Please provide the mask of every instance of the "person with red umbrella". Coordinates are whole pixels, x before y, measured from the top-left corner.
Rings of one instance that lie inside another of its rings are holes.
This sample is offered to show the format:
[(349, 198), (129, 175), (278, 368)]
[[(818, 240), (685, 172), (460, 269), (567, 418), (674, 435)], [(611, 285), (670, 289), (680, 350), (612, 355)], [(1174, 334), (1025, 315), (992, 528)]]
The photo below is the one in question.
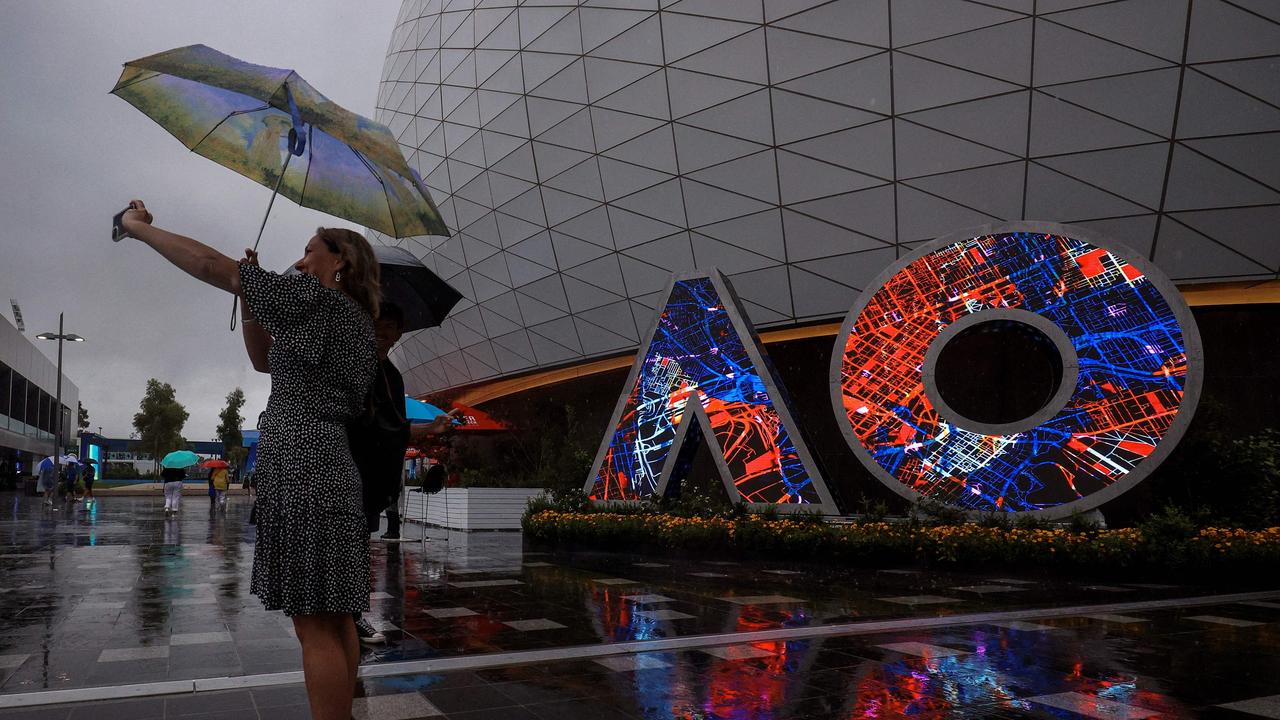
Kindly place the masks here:
[(228, 468), (230, 467), (226, 461), (217, 459), (200, 462), (200, 467), (209, 469), (209, 482), (215, 493), (212, 507), (225, 512), (227, 500), (227, 493), (229, 486)]

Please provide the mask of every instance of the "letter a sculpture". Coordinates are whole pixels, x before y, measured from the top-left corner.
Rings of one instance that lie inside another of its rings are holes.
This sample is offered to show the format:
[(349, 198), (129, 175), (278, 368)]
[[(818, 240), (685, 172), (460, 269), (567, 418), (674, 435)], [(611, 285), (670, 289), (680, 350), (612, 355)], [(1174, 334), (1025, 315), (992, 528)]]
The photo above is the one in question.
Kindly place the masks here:
[(707, 437), (730, 500), (751, 505), (836, 513), (836, 506), (804, 443), (757, 338), (727, 280), (718, 270), (674, 277), (665, 294), (665, 302), (638, 355), (612, 418), (612, 433), (605, 437), (584, 490), (596, 501), (632, 501), (666, 496), (677, 486), (688, 466), (689, 455), (680, 451), (690, 433)]

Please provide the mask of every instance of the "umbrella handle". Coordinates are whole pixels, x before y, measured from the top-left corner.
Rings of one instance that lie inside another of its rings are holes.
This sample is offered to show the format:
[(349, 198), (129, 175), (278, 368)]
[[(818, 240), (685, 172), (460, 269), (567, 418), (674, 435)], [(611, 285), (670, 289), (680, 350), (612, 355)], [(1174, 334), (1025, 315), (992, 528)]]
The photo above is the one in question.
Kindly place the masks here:
[[(253, 246), (255, 253), (258, 247), (268, 219), (293, 154), (293, 152), (287, 153), (264, 215), (257, 237)], [(237, 312), (238, 304), (238, 296), (233, 296), (233, 304), (230, 323), (230, 330), (235, 331), (238, 316)], [(291, 137), (293, 132), (291, 128)]]

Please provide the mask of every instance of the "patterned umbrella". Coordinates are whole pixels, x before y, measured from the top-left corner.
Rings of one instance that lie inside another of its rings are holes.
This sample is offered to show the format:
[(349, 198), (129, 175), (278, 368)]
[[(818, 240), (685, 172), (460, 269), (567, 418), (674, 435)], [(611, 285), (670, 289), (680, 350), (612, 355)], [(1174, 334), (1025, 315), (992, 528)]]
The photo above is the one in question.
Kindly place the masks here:
[(408, 166), (390, 130), (382, 124), (350, 112), (327, 99), (293, 71), (247, 63), (202, 45), (191, 45), (125, 63), (124, 70), (112, 91), (164, 127), (189, 149), (258, 182), (304, 206), (331, 214), (396, 237), (450, 234), (419, 175)]

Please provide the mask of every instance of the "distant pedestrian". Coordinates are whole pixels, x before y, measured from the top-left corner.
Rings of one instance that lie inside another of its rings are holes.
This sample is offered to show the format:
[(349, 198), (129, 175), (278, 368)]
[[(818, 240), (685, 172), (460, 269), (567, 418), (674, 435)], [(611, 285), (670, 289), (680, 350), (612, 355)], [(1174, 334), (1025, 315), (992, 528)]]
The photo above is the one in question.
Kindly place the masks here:
[(79, 501), (76, 494), (76, 487), (79, 477), (79, 464), (73, 460), (65, 464), (63, 472), (64, 489), (64, 493), (68, 503), (74, 503)]
[(227, 491), (229, 487), (229, 471), (225, 468), (215, 468), (210, 471), (210, 481), (215, 493), (214, 508), (225, 511), (227, 499)]
[(57, 488), (58, 482), (56, 467), (52, 459), (46, 459), (38, 464), (37, 469), (37, 474), (38, 480), (37, 489), (44, 494), (44, 505), (52, 507), (55, 504), (53, 499)]
[(86, 505), (94, 503), (93, 488), (96, 477), (96, 469), (92, 463), (87, 463), (83, 466), (82, 473), (82, 478), (85, 488), (84, 498)]
[(183, 468), (165, 468), (160, 475), (164, 479), (165, 512), (167, 517), (170, 513), (177, 514), (181, 508), (183, 485), (187, 474)]

